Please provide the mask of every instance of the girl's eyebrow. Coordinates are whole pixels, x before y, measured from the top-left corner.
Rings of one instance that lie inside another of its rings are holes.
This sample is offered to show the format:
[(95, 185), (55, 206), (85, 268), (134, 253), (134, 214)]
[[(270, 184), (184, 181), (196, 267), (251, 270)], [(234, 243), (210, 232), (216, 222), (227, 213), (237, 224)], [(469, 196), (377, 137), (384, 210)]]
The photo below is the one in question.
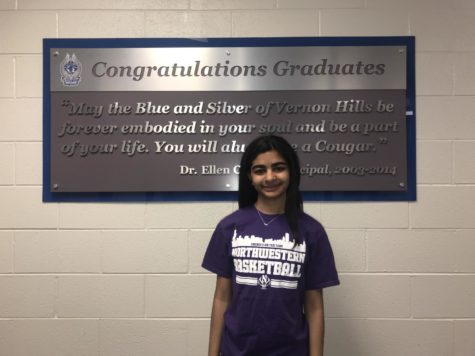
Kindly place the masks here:
[(265, 168), (265, 165), (254, 165), (251, 167), (251, 171), (253, 169), (258, 169)]
[[(283, 165), (287, 166), (287, 163), (283, 161), (278, 161), (280, 162), (272, 163), (271, 166), (272, 167)], [(257, 168), (263, 168), (267, 167), (263, 164), (256, 164), (258, 165), (254, 165), (250, 168), (252, 169)]]

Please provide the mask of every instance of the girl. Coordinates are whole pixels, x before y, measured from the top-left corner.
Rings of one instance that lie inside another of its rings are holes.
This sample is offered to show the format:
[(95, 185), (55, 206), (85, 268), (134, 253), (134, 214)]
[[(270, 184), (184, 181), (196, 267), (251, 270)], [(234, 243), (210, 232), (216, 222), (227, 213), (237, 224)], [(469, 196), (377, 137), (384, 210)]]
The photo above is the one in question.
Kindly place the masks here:
[(299, 190), (300, 168), (297, 155), (287, 141), (278, 136), (262, 136), (249, 143), (242, 157), (239, 178), (239, 209), (219, 222), (212, 236), (204, 258), (202, 266), (217, 275), (216, 287), (213, 301), (208, 356), (323, 356), (324, 319), (322, 288), (339, 284), (331, 247), (323, 227), (314, 219), (302, 211), (302, 201)]

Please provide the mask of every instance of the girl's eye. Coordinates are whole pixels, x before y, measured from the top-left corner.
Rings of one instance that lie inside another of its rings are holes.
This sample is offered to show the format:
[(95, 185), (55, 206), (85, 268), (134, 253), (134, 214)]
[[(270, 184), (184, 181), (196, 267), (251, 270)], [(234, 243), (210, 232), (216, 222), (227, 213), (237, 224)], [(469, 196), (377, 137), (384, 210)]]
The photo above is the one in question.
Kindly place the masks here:
[(254, 170), (253, 168), (253, 173), (257, 175), (261, 175), (265, 173), (265, 169), (259, 168), (255, 168)]
[(273, 167), (273, 171), (276, 172), (282, 172), (286, 170), (288, 168), (284, 165), (280, 165)]

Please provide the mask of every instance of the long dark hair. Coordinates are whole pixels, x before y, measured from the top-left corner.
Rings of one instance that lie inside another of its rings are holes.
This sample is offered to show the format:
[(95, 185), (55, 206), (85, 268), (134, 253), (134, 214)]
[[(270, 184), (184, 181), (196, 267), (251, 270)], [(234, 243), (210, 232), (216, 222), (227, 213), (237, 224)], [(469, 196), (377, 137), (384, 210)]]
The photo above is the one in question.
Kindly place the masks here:
[(299, 243), (301, 242), (298, 225), (298, 217), (303, 208), (302, 200), (299, 188), (300, 180), (300, 165), (298, 157), (291, 145), (283, 138), (275, 135), (265, 135), (257, 138), (248, 144), (242, 156), (240, 165), (239, 180), (239, 191), (238, 196), (239, 208), (242, 208), (254, 205), (257, 200), (258, 195), (256, 190), (253, 186), (249, 177), (251, 169), (252, 163), (259, 154), (274, 150), (278, 152), (287, 163), (289, 171), (289, 185), (286, 193), (285, 214), (295, 242)]

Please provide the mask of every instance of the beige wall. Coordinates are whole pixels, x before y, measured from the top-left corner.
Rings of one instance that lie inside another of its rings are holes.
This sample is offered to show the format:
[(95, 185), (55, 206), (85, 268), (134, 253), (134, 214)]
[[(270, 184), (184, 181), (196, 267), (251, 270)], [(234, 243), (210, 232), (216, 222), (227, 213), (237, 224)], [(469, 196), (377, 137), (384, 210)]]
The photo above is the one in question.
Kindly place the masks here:
[(205, 354), (214, 277), (200, 268), (200, 261), (211, 232), (220, 217), (236, 208), (235, 203), (145, 203), (95, 204), (41, 203), (42, 77), (42, 37), (183, 37), (416, 35), (417, 50), (417, 118), (418, 202), (414, 203), (306, 203), (306, 210), (327, 226), (336, 255), (342, 286), (326, 290), (327, 356), (475, 356), (475, 2), (471, 0), (141, 0), (122, 1), (0, 0), (0, 356), (119, 356), (182, 355), (199, 356)]

